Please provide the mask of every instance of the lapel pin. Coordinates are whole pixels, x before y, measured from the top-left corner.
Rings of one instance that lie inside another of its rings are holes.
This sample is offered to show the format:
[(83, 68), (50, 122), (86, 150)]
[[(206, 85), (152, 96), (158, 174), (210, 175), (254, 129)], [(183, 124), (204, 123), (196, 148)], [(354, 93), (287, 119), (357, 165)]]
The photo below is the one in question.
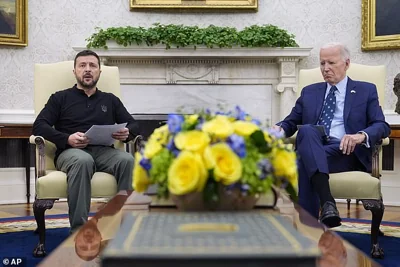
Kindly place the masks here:
[(355, 94), (357, 92), (355, 90), (351, 90), (351, 93)]

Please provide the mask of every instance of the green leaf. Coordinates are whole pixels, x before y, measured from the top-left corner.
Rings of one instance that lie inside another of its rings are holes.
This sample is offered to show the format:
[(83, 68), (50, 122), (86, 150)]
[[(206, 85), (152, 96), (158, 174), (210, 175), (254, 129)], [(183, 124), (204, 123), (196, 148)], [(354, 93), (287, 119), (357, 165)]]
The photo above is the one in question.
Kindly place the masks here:
[(231, 27), (221, 27), (213, 25), (203, 28), (196, 26), (175, 25), (173, 24), (164, 25), (156, 22), (152, 27), (148, 28), (127, 26), (125, 27), (112, 27), (105, 29), (95, 28), (96, 32), (86, 39), (88, 48), (103, 48), (107, 49), (106, 41), (113, 40), (118, 44), (126, 46), (133, 43), (140, 44), (145, 43), (149, 46), (160, 44), (164, 44), (166, 48), (191, 46), (196, 47), (200, 45), (206, 46), (210, 48), (216, 47), (225, 48), (230, 48), (234, 46), (249, 47), (298, 47), (293, 34), (290, 34), (285, 30), (273, 25), (254, 25), (247, 27), (241, 31)]
[(258, 149), (260, 153), (268, 153), (271, 149), (268, 144), (265, 140), (263, 132), (260, 130), (258, 130), (254, 132), (249, 136)]
[(219, 201), (218, 187), (218, 183), (215, 180), (213, 176), (213, 170), (209, 170), (209, 173), (207, 182), (203, 192), (203, 197), (205, 201), (205, 203), (210, 204), (215, 203)]

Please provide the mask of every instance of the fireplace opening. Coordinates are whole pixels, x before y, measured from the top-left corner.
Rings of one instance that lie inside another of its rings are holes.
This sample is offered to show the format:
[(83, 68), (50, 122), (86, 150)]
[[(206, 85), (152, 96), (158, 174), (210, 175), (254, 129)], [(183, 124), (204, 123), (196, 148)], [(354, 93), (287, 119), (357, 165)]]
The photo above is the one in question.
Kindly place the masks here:
[(168, 114), (161, 114), (163, 113), (156, 114), (134, 113), (136, 114), (131, 114), (136, 121), (138, 122), (140, 129), (140, 133), (143, 137), (145, 141), (147, 141), (149, 137), (153, 132), (156, 128), (160, 127), (166, 123), (167, 122)]

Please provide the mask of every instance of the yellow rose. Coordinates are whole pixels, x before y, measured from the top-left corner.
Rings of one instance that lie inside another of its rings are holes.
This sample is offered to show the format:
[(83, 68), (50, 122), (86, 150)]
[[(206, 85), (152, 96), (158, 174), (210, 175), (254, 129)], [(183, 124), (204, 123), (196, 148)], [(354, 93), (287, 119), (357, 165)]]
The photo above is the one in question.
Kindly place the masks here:
[(185, 119), (187, 123), (192, 124), (196, 123), (199, 117), (199, 115), (198, 114), (195, 114), (191, 115), (185, 116)]
[(242, 165), (240, 159), (229, 146), (225, 143), (219, 143), (212, 146), (210, 150), (212, 164), (214, 164), (214, 177), (217, 182), (221, 182), (225, 185), (229, 185), (234, 183), (238, 181), (242, 175)]
[(133, 183), (132, 185), (135, 191), (140, 192), (145, 192), (150, 184), (150, 182), (149, 177), (147, 172), (140, 164), (142, 157), (140, 153), (136, 152), (135, 155), (135, 161), (133, 173)]
[(167, 144), (168, 140), (169, 133), (168, 129), (168, 125), (163, 125), (162, 127), (156, 128), (149, 138), (149, 142), (152, 141), (156, 141), (163, 145)]
[(205, 165), (205, 167), (209, 170), (214, 168), (216, 164), (215, 165), (215, 160), (213, 156), (212, 155), (212, 151), (210, 146), (207, 146), (204, 151), (203, 153), (203, 157)]
[(205, 147), (210, 143), (210, 139), (209, 135), (203, 132), (197, 130), (193, 130), (193, 131), (182, 132), (178, 133), (174, 140), (175, 145), (178, 149), (182, 150), (186, 150), (194, 152), (200, 152), (202, 153)]
[(233, 124), (234, 129), (235, 133), (241, 136), (247, 137), (247, 136), (251, 135), (254, 131), (259, 130), (259, 127), (253, 123), (248, 121), (235, 121)]
[(208, 133), (218, 138), (226, 138), (232, 134), (233, 134), (234, 130), (232, 124), (229, 119), (228, 117), (221, 115), (217, 115), (215, 118), (203, 124), (202, 129), (203, 131)]
[(172, 163), (168, 170), (168, 190), (173, 194), (177, 195), (181, 195), (196, 191), (202, 191), (206, 183), (207, 177), (207, 172), (203, 162), (199, 154), (187, 151), (182, 151), (176, 159)]
[(280, 176), (284, 177), (292, 184), (294, 188), (297, 188), (297, 183), (298, 175), (296, 159), (296, 154), (294, 151), (290, 151), (283, 149), (276, 149), (274, 152), (273, 158), (272, 159), (272, 163), (274, 167), (275, 173), (276, 176)]
[(147, 159), (151, 159), (152, 158), (158, 153), (159, 153), (162, 148), (162, 146), (159, 142), (154, 140), (151, 140), (147, 143), (146, 144), (144, 150), (144, 155)]

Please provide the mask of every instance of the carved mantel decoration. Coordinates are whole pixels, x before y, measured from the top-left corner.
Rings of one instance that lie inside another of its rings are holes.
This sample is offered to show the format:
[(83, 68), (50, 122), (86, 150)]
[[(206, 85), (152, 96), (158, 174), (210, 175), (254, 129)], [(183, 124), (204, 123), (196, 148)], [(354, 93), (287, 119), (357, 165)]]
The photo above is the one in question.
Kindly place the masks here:
[[(104, 64), (118, 66), (120, 70), (121, 87), (123, 100), (131, 113), (165, 113), (177, 111), (172, 109), (184, 105), (190, 106), (197, 105), (202, 107), (211, 103), (221, 102), (228, 105), (237, 104), (244, 106), (250, 106), (254, 115), (260, 116), (273, 123), (281, 119), (289, 113), (296, 99), (298, 68), (299, 61), (310, 54), (311, 48), (250, 48), (212, 49), (199, 47), (193, 48), (166, 49), (160, 46), (151, 47), (140, 46), (123, 47), (116, 45), (109, 45), (107, 50), (103, 49), (95, 49)], [(85, 47), (73, 47), (77, 51), (82, 51)]]

